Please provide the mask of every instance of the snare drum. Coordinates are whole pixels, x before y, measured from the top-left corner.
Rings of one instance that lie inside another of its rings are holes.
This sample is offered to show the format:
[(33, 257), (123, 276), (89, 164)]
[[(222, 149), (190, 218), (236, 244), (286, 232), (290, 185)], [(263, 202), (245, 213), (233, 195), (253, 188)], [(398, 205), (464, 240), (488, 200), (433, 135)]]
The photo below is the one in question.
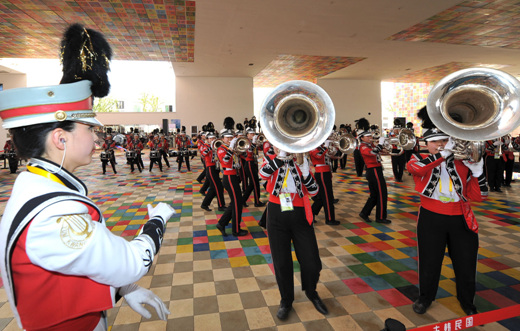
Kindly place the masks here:
[(190, 150), (189, 153), (190, 156), (197, 156), (197, 150)]
[(135, 151), (126, 151), (126, 158), (129, 159), (135, 159), (137, 155)]
[(16, 159), (17, 157), (16, 151), (9, 151), (8, 154), (8, 158), (12, 159)]
[(172, 157), (176, 157), (178, 156), (178, 152), (175, 150), (170, 150), (168, 153), (169, 156)]
[(102, 152), (101, 151), (100, 156), (101, 161), (109, 161), (109, 154), (106, 152)]
[(155, 151), (150, 151), (150, 159), (158, 159), (160, 158), (160, 154), (159, 151), (157, 151), (153, 150)]

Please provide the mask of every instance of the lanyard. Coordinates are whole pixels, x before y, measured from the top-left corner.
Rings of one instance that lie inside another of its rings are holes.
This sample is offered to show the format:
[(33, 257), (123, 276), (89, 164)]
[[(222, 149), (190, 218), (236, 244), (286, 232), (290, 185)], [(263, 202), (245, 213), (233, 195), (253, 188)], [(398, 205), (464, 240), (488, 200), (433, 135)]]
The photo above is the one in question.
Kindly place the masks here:
[(58, 177), (51, 173), (45, 170), (35, 167), (27, 165), (27, 170), (32, 173), (42, 176), (60, 184), (65, 185)]

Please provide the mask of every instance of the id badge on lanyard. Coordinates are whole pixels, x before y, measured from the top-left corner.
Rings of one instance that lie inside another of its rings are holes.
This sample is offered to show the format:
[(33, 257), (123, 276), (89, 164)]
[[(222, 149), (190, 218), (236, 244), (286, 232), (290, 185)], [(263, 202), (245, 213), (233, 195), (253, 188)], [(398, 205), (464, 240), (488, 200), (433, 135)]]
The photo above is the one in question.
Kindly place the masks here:
[[(279, 198), (281, 206), (281, 211), (284, 212), (289, 211), (293, 211), (294, 209), (292, 202), (291, 193), (279, 193)], [(286, 169), (286, 172), (284, 180), (282, 187), (282, 190), (287, 187), (287, 177), (290, 169)]]

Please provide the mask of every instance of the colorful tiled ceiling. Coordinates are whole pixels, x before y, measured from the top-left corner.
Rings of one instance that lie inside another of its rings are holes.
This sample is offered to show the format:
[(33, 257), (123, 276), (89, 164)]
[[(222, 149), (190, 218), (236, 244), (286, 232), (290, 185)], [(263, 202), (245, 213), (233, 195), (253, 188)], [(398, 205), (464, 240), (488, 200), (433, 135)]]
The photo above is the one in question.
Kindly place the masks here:
[(520, 7), (516, 1), (490, 0), (468, 0), (450, 8), (388, 38), (388, 40), (442, 43), (488, 47), (496, 47), (514, 49), (520, 48), (520, 40), (517, 35), (517, 30), (520, 14)]
[(460, 70), (469, 68), (480, 67), (496, 69), (500, 69), (506, 67), (505, 65), (484, 64), (478, 63), (451, 62), (446, 64), (412, 72), (403, 76), (394, 79), (390, 79), (384, 80), (389, 82), (410, 83), (429, 83), (433, 84), (449, 74)]
[(361, 57), (344, 57), (322, 56), (294, 55), (280, 55), (254, 77), (254, 87), (275, 87), (280, 84), (292, 80), (303, 80), (316, 83), (318, 78), (325, 76), (338, 70), (342, 69), (366, 59)]
[(81, 23), (87, 27), (102, 32), (110, 43), (114, 51), (114, 58), (119, 60), (194, 62), (195, 10), (195, 1), (166, 0), (162, 1), (138, 0), (88, 1), (84, 0), (68, 1), (63, 0), (49, 1), (32, 0), (28, 1), (4, 0), (0, 2), (0, 58), (57, 58), (59, 53), (58, 46), (62, 35), (67, 26), (72, 23)]

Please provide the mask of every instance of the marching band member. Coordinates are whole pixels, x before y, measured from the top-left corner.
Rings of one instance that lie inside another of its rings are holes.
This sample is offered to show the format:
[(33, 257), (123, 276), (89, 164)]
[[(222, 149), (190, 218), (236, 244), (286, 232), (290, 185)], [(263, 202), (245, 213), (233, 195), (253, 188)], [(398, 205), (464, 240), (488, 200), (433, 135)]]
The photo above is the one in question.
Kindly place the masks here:
[[(266, 139), (265, 139), (262, 147), (263, 153), (263, 162), (264, 164), (276, 156), (274, 149), (271, 143)], [(259, 225), (264, 228), (266, 228), (267, 212), (267, 208), (265, 208), (263, 213), (259, 222)], [(267, 180), (263, 185), (265, 189), (266, 188)]]
[(182, 130), (179, 134), (177, 139), (178, 159), (177, 157), (178, 166), (178, 170), (180, 173), (183, 161), (184, 160), (186, 164), (186, 166), (188, 171), (191, 171), (190, 166), (189, 157), (189, 153), (188, 148), (191, 144), (190, 140), (186, 135), (185, 126), (182, 126)]
[(244, 236), (248, 234), (248, 231), (240, 228), (240, 224), (241, 220), (243, 203), (240, 189), (239, 180), (237, 173), (238, 161), (235, 160), (235, 154), (233, 151), (238, 138), (234, 138), (234, 134), (233, 130), (234, 124), (234, 120), (230, 117), (226, 117), (224, 120), (224, 126), (225, 128), (221, 134), (223, 142), (217, 151), (217, 156), (222, 167), (224, 180), (223, 182), (224, 186), (230, 197), (230, 203), (217, 223), (217, 229), (219, 229), (223, 236), (227, 236), (225, 228), (231, 220), (232, 226), (232, 232), (233, 236)]
[(162, 145), (159, 151), (160, 151), (161, 158), (164, 159), (166, 165), (169, 169), (170, 166), (168, 158), (169, 146), (169, 141), (165, 135), (161, 133), (160, 138), (162, 141)]
[[(343, 154), (339, 160), (340, 166), (341, 169), (345, 169), (346, 167), (348, 153), (343, 153)], [(347, 131), (347, 127), (345, 124), (341, 124), (340, 127), (340, 135), (343, 135), (348, 133)]]
[(18, 159), (15, 146), (11, 139), (8, 139), (5, 144), (4, 147), (4, 154), (8, 159), (9, 166), (10, 172), (11, 174), (15, 174), (17, 172), (19, 160)]
[(272, 158), (266, 158), (259, 172), (261, 177), (267, 181), (267, 190), (270, 195), (267, 207), (267, 231), (275, 275), (281, 297), (277, 318), (281, 320), (287, 320), (294, 300), (294, 276), (291, 243), (294, 248), (301, 270), (301, 279), (302, 289), (318, 311), (324, 315), (328, 314), (328, 310), (316, 291), (322, 265), (313, 224), (313, 217), (308, 196), (317, 195), (319, 188), (309, 170), (308, 160), (304, 158), (302, 166), (298, 166), (293, 158), (288, 158), (286, 153), (274, 147), (276, 155)]
[(258, 152), (256, 143), (257, 137), (255, 130), (252, 128), (246, 128), (247, 138), (250, 143), (249, 148), (244, 154), (246, 155), (245, 160), (244, 169), (245, 167), (245, 175), (249, 183), (244, 192), (242, 199), (245, 203), (247, 201), (252, 191), (253, 192), (254, 198), (254, 207), (261, 207), (266, 206), (264, 202), (260, 201), (260, 186), (258, 174), (258, 163), (257, 156)]
[(206, 179), (205, 183), (208, 183), (209, 188), (201, 205), (201, 208), (208, 211), (212, 211), (209, 207), (214, 197), (217, 196), (218, 210), (221, 211), (226, 211), (225, 201), (222, 182), (221, 181), (217, 167), (217, 160), (216, 151), (213, 150), (212, 145), (216, 138), (216, 134), (214, 131), (210, 131), (206, 134), (207, 142), (200, 151), (204, 161), (206, 173)]
[(358, 136), (361, 142), (359, 149), (366, 166), (366, 177), (369, 186), (370, 194), (359, 216), (367, 222), (372, 222), (369, 217), (374, 207), (376, 207), (376, 222), (384, 224), (388, 224), (392, 222), (387, 219), (387, 188), (385, 179), (383, 175), (381, 159), (380, 154), (383, 149), (385, 137), (379, 137), (379, 145), (374, 145), (369, 123), (364, 117), (358, 120), (359, 127)]
[(469, 315), (478, 313), (474, 304), (478, 246), (478, 225), (472, 211), (468, 200), (481, 201), (488, 195), (485, 177), (483, 173), (483, 160), (477, 163), (455, 159), (451, 151), (455, 144), (449, 136), (436, 128), (429, 118), (424, 106), (419, 112), (419, 116), (423, 121), (423, 128), (427, 129), (423, 135), (429, 155), (414, 154), (408, 164), (408, 168), (415, 182), (415, 189), (422, 196), (417, 225), (419, 288), (419, 298), (413, 303), (413, 310), (419, 314), (424, 314), (436, 297), (441, 270), (447, 246), (455, 274), (457, 298), (464, 312)]
[[(11, 308), (20, 328), (31, 330), (107, 330), (106, 311), (116, 305), (116, 297), (123, 296), (130, 307), (148, 319), (152, 315), (141, 305), (145, 303), (154, 307), (160, 319), (166, 320), (169, 311), (159, 297), (134, 283), (147, 274), (161, 245), (166, 224), (175, 211), (168, 204), (160, 203), (154, 208), (148, 204), (149, 220), (135, 239), (128, 241), (108, 231), (102, 211), (88, 198), (86, 185), (72, 173), (77, 169), (91, 163), (97, 138), (93, 129), (101, 125), (92, 109), (92, 97), (104, 97), (108, 92), (108, 81), (105, 74), (101, 75), (99, 67), (107, 67), (112, 52), (105, 40), (93, 40), (103, 36), (97, 32), (75, 24), (66, 31), (62, 47), (64, 74), (61, 85), (13, 89), (0, 92), (0, 114), (4, 127), (10, 130), (19, 155), (28, 160), (27, 170), (21, 173), (16, 180), (0, 224), (0, 266), (3, 283)], [(72, 60), (89, 62), (88, 68), (96, 73), (69, 68)], [(80, 49), (72, 50), (69, 44), (90, 48), (86, 55), (80, 56)], [(109, 53), (92, 47), (105, 46)], [(77, 81), (80, 77), (93, 80)]]
[(331, 167), (326, 161), (327, 153), (329, 145), (332, 141), (326, 140), (322, 145), (311, 151), (309, 153), (310, 158), (315, 170), (314, 177), (319, 187), (319, 193), (313, 197), (314, 202), (312, 205), (312, 209), (313, 215), (318, 215), (322, 207), (325, 209), (325, 223), (328, 225), (338, 225), (341, 223), (335, 219), (334, 194), (333, 195), (332, 178)]
[(111, 166), (115, 175), (117, 173), (115, 165), (116, 164), (115, 159), (115, 155), (114, 150), (116, 147), (116, 143), (112, 139), (112, 134), (107, 134), (106, 138), (102, 147), (106, 153), (107, 159), (102, 159), (102, 164), (103, 174), (107, 173), (106, 172), (106, 167), (108, 162), (110, 162)]
[(161, 159), (160, 152), (159, 152), (162, 147), (162, 143), (160, 140), (158, 135), (155, 135), (153, 139), (154, 140), (148, 141), (148, 145), (150, 149), (150, 153), (149, 157), (150, 159), (149, 170), (151, 173), (153, 166), (154, 163), (157, 163), (160, 170), (162, 173), (162, 164)]
[(201, 195), (205, 196), (210, 186), (209, 181), (205, 180), (206, 176), (206, 164), (204, 156), (202, 155), (202, 151), (206, 149), (207, 147), (206, 137), (208, 133), (205, 130), (207, 125), (203, 125), (204, 132), (203, 130), (200, 134), (200, 138), (197, 141), (196, 145), (200, 155), (200, 159), (203, 166), (203, 169), (199, 175), (196, 180), (202, 185), (199, 191)]
[(498, 139), (486, 141), (486, 149), (485, 164), (487, 181), (489, 186), (489, 192), (502, 192), (501, 187), (503, 179), (503, 169), (504, 167), (502, 159), (502, 148), (503, 142), (501, 138)]
[[(241, 185), (243, 195), (246, 190), (247, 186), (248, 188), (249, 179), (246, 174), (246, 157), (247, 153), (239, 153), (238, 156), (238, 160), (240, 164), (240, 166), (237, 170)], [(235, 132), (235, 136), (238, 138), (242, 138), (245, 136), (244, 133), (244, 129), (243, 124), (239, 123), (235, 125), (237, 129)], [(244, 200), (243, 199), (244, 207), (248, 207), (247, 202), (248, 201)]]
[[(392, 168), (394, 176), (396, 182), (402, 182), (402, 179), (406, 162), (406, 157), (404, 154), (404, 149), (400, 145), (396, 145), (392, 144), (391, 147), (391, 158)], [(399, 133), (402, 128), (400, 121), (398, 119), (394, 119), (394, 125), (393, 130), (390, 132), (389, 137), (398, 137)]]
[[(363, 171), (365, 167), (364, 160), (360, 152), (361, 142), (361, 140), (356, 149), (355, 149), (353, 153), (355, 166), (356, 176), (361, 177), (363, 173)], [(357, 119), (355, 124), (356, 130), (355, 129), (353, 133), (358, 139), (359, 137), (358, 133), (361, 129)]]
[(142, 168), (141, 161), (142, 163), (141, 152), (144, 147), (142, 143), (139, 138), (139, 135), (135, 134), (134, 139), (129, 141), (127, 145), (128, 149), (129, 150), (135, 153), (135, 157), (132, 159), (128, 160), (131, 168), (131, 172), (134, 172), (134, 165), (136, 165), (140, 173), (141, 171), (142, 173), (143, 166)]
[(515, 160), (514, 151), (512, 143), (512, 139), (511, 135), (507, 135), (502, 138), (504, 142), (502, 152), (503, 168), (505, 173), (500, 176), (504, 178), (504, 187), (510, 187), (511, 185)]

